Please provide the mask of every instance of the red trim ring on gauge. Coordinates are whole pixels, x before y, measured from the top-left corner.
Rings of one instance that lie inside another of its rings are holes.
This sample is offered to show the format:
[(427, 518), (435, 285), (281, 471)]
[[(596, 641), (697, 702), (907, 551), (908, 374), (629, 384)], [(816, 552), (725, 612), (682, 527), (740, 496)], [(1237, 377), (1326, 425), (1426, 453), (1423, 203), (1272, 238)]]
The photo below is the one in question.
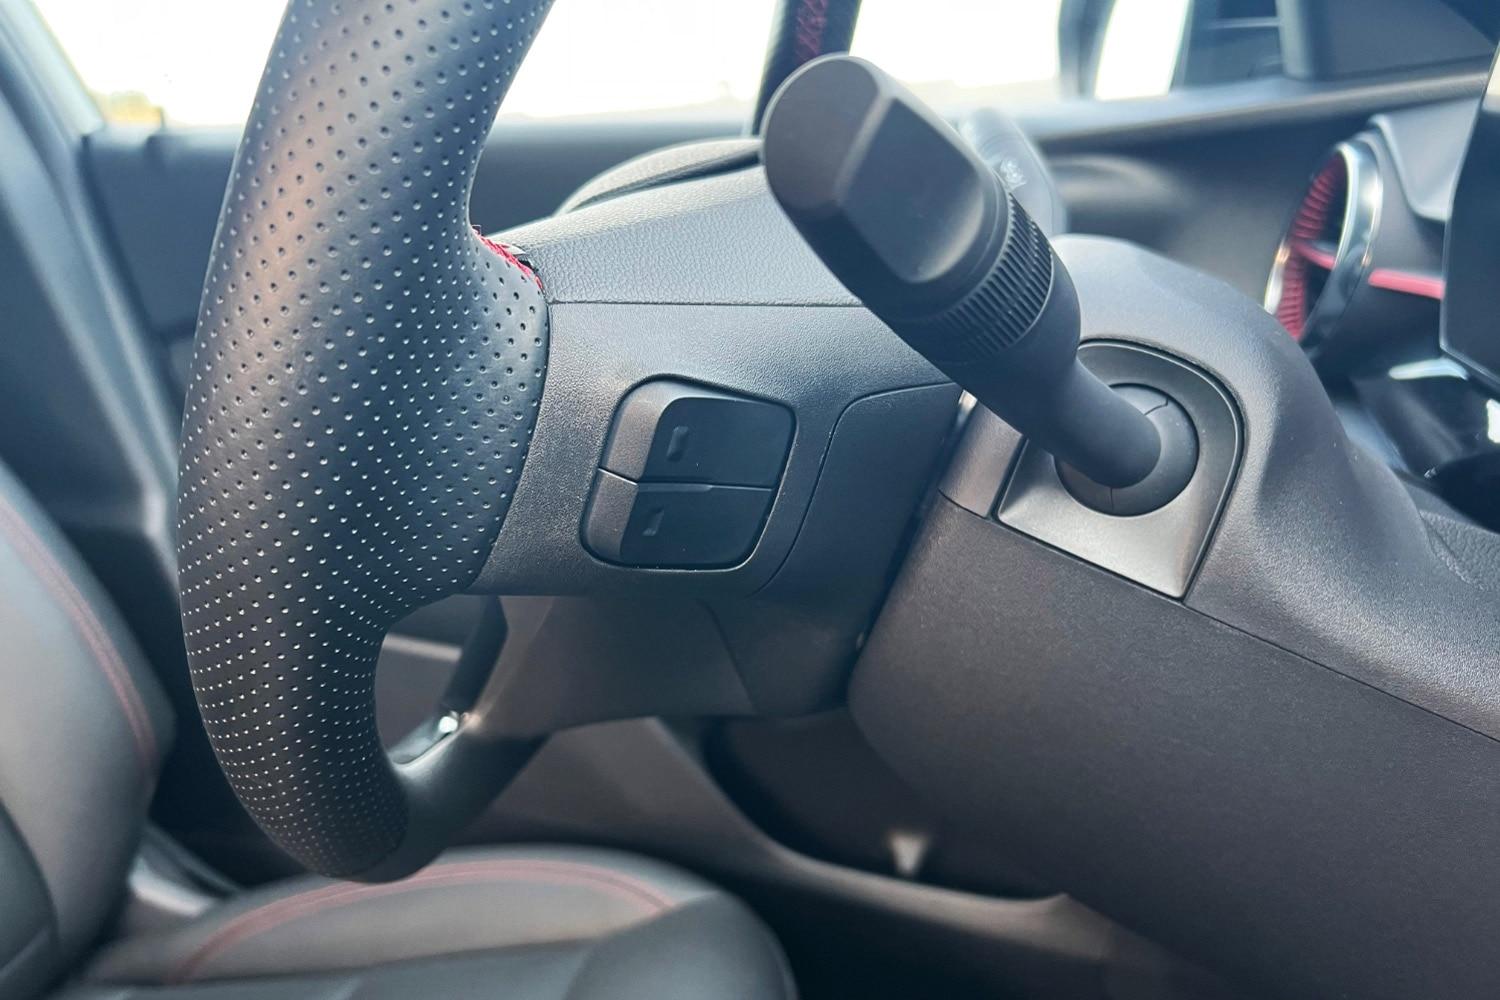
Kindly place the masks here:
[(1369, 269), (1371, 248), (1378, 225), (1383, 189), (1375, 152), (1363, 138), (1356, 138), (1336, 146), (1314, 176), (1277, 250), (1266, 291), (1265, 305), (1296, 340), (1310, 346), (1327, 334), (1344, 310)]

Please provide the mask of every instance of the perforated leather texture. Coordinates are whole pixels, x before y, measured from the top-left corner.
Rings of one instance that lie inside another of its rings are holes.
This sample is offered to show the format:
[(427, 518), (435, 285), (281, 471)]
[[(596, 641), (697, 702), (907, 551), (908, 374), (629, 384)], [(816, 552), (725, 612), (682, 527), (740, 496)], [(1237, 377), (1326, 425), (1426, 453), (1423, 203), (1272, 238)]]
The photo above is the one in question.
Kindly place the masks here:
[(401, 614), (471, 584), (493, 544), (519, 478), (540, 400), (547, 353), (546, 305), (530, 271), (482, 242), (470, 228), (466, 203), (477, 160), (500, 101), (550, 3), (537, 0), (292, 0), (278, 34), (232, 172), (202, 301), (182, 442), (178, 532), (183, 616), (194, 687), (219, 762), (248, 811), (280, 845), (313, 869), (336, 876), (361, 872), (399, 847), (410, 818), (407, 791), (381, 748), (375, 725), (372, 681), (382, 635)]

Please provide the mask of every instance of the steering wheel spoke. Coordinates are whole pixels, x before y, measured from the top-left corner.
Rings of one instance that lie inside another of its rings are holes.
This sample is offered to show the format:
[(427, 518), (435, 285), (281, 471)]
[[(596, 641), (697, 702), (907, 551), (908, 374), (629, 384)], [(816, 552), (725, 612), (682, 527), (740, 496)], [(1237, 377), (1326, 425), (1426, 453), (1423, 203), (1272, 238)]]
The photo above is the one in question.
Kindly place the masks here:
[(183, 434), (179, 506), (182, 600), (193, 682), (217, 756), (246, 808), (280, 845), (310, 867), (332, 875), (386, 877), (422, 863), (448, 831), (435, 828), (463, 819), (452, 790), (474, 784), (458, 775), (520, 751), (460, 731), (398, 772), (388, 759), (375, 729), (374, 674), (383, 633), (407, 611), (470, 586), (485, 562), (518, 484), (537, 414), (549, 347), (547, 306), (534, 275), (511, 254), (477, 235), (469, 224), (467, 192), (501, 98), (550, 4), (499, 0), (293, 0), (284, 17), (233, 170), (203, 297)]
[[(661, 713), (698, 716), (813, 712), (836, 703), (956, 414), (959, 390), (862, 307), (814, 255), (773, 199), (753, 141), (666, 151), (596, 180), (585, 203), (489, 241), (470, 227), (468, 194), (500, 100), (549, 4), (526, 0), (292, 0), (234, 165), (203, 296), (182, 441), (178, 510), (183, 618), (195, 691), (220, 765), (252, 817), (293, 857), (320, 873), (357, 879), (397, 878), (429, 861), (512, 778), (545, 734), (585, 723)], [(376, 732), (375, 673), (385, 632), (411, 610), (460, 591), (530, 599), (501, 655), (491, 652), (421, 735), (387, 751)]]

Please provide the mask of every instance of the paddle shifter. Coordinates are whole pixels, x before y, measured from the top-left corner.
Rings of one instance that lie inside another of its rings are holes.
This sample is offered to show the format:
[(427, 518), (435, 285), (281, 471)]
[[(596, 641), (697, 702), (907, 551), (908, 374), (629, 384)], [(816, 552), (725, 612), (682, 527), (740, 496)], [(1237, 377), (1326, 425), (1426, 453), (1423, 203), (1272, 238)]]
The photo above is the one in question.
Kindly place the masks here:
[[(1080, 315), (1073, 283), (1045, 236), (987, 166), (943, 120), (877, 67), (856, 58), (837, 56), (812, 62), (787, 81), (772, 104), (764, 130), (763, 160), (773, 194), (812, 248), (842, 283), (895, 332), (983, 404), (1058, 459), (1064, 483), (1085, 504), (1102, 487), (1123, 488), (1153, 479), (1149, 492), (1163, 504), (1185, 486), (1197, 457), (1192, 428), (1174, 404), (1128, 398), (1102, 382), (1078, 361)], [(1192, 455), (1179, 454), (1178, 441), (1192, 445)], [(1146, 416), (1146, 409), (1170, 411)]]

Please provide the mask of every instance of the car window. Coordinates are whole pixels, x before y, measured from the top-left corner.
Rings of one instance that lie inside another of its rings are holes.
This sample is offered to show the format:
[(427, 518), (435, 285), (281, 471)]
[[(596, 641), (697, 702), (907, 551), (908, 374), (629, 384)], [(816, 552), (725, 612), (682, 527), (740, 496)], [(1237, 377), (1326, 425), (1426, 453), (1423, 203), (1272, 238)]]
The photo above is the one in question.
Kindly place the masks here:
[[(1274, 0), (924, 0), (918, 17), (907, 0), (864, 0), (852, 50), (881, 64), (936, 106), (954, 112), (985, 104), (1017, 107), (1072, 98), (1151, 97), (1182, 83), (1197, 64), (1183, 41), (1200, 38), (1212, 51), (1225, 48), (1210, 29), (1220, 22), (1261, 28), (1262, 44), (1252, 47), (1248, 70), (1235, 61), (1229, 72), (1247, 76), (1267, 69), (1265, 32), (1275, 35)], [(678, 117), (729, 121), (747, 116), (760, 80), (773, 0), (562, 0), (555, 5), (501, 112), (511, 118)], [(285, 0), (34, 0), (108, 121), (231, 127), (244, 121)], [(1248, 34), (1230, 33), (1239, 53)]]
[(1027, 105), (1055, 101), (1063, 95), (1059, 77), (1059, 22), (1062, 0), (997, 0), (993, 3), (970, 0), (923, 0), (917, 17), (911, 4), (900, 0), (868, 0), (861, 7), (851, 51), (872, 60), (905, 83), (931, 105), (953, 112), (981, 105)]
[[(767, 0), (565, 0), (556, 4), (512, 88), (504, 112), (511, 117), (549, 118), (652, 113), (726, 118), (741, 115), (753, 99), (763, 63), (770, 16)], [(37, 6), (108, 120), (165, 121), (186, 126), (229, 126), (244, 121), (286, 0), (37, 0)]]

